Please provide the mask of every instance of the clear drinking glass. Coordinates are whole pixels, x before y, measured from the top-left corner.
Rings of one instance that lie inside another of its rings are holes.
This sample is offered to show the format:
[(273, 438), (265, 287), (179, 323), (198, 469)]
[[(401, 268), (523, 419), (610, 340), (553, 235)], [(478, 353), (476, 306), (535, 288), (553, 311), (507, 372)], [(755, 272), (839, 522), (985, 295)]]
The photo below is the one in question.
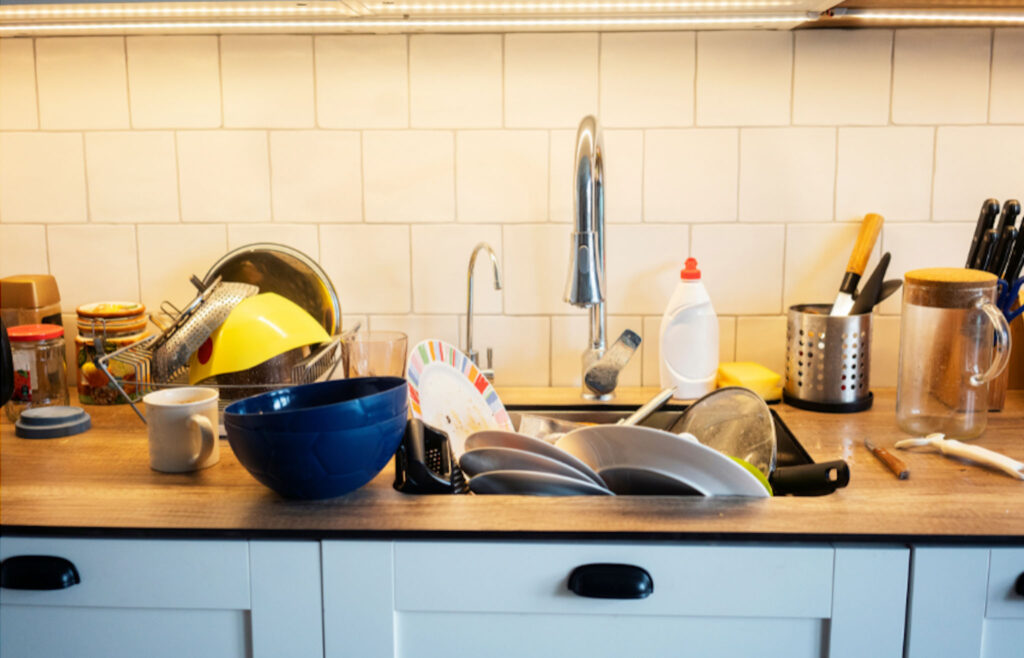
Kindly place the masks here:
[(1004, 316), (995, 305), (997, 280), (995, 275), (977, 270), (954, 268), (932, 268), (906, 272), (903, 299), (896, 412), (900, 429), (919, 437), (938, 431), (950, 438), (963, 439), (977, 438), (984, 430), (987, 422), (989, 382), (1000, 374), (1007, 364), (1010, 351), (1009, 328)]
[(344, 353), (347, 377), (392, 376), (404, 377), (408, 343), (408, 338), (406, 334), (396, 331), (372, 331), (370, 332), (358, 332), (344, 343)]

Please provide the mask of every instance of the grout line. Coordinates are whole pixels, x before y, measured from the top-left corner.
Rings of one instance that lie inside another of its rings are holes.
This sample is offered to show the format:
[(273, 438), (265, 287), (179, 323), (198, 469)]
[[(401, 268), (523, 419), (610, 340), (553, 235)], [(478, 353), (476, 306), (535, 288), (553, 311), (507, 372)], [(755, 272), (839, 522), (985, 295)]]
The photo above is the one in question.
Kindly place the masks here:
[(130, 78), (128, 68), (127, 37), (123, 35), (121, 38), (124, 61), (125, 91), (126, 111), (128, 115), (128, 125), (130, 130), (136, 129), (134, 122), (132, 113), (131, 94), (131, 89)]
[(406, 100), (407, 120), (406, 129), (412, 129), (412, 100), (411, 79), (412, 75), (411, 66), (411, 35), (405, 34), (406, 58), (406, 88), (407, 96)]
[(690, 32), (693, 36), (693, 48), (694, 56), (692, 93), (693, 97), (690, 126), (697, 128), (697, 115), (698, 93), (699, 51), (698, 43), (699, 35), (697, 32)]
[(790, 93), (789, 124), (794, 126), (795, 116), (795, 91), (796, 49), (796, 35), (791, 32), (790, 35), (791, 56), (790, 85)]
[(220, 108), (220, 124), (218, 128), (226, 128), (225, 121), (224, 83), (223, 60), (223, 49), (222, 40), (224, 35), (217, 35), (217, 51), (218, 73), (218, 85)]
[(935, 221), (935, 198), (937, 170), (938, 146), (939, 128), (937, 125), (933, 131), (932, 167), (930, 184), (929, 207), (929, 213), (928, 215), (929, 221)]
[(313, 101), (313, 128), (318, 129), (322, 128), (320, 121), (317, 66), (316, 43), (317, 35), (310, 35), (310, 46), (312, 50), (312, 57), (311, 61), (312, 69)]
[(82, 172), (84, 189), (84, 198), (86, 214), (86, 222), (93, 222), (91, 203), (91, 199), (88, 170), (88, 163), (86, 139), (86, 131), (81, 131), (82, 161), (83, 168)]
[(359, 161), (360, 191), (360, 221), (364, 223), (367, 222), (366, 209), (366, 201), (367, 197), (365, 165), (366, 156), (365, 135), (365, 131), (359, 131)]
[(838, 185), (840, 166), (840, 144), (839, 135), (840, 129), (836, 126), (834, 137), (834, 171), (833, 182), (832, 205), (832, 221), (838, 221)]
[(895, 82), (895, 76), (896, 70), (895, 61), (896, 41), (898, 32), (893, 29), (890, 44), (889, 90), (889, 106), (887, 127), (895, 125), (894, 118)]
[(273, 168), (272, 150), (271, 145), (271, 130), (265, 130), (267, 166), (268, 200), (268, 213), (270, 222), (278, 221), (275, 216), (274, 203)]
[(33, 37), (32, 42), (33, 66), (33, 78), (36, 107), (36, 118), (37, 122), (36, 127), (37, 130), (42, 130), (41, 109), (41, 100), (39, 90), (38, 39)]
[(177, 209), (177, 216), (178, 222), (183, 222), (183, 208), (181, 190), (181, 168), (179, 142), (179, 131), (173, 130), (171, 134), (174, 152), (175, 178)]

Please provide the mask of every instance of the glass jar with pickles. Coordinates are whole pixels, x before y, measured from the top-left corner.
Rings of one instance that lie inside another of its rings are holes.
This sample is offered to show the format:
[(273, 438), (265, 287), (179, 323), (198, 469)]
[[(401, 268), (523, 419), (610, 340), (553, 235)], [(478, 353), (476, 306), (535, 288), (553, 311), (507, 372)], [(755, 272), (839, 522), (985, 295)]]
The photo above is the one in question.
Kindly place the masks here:
[[(78, 367), (77, 387), (80, 404), (103, 405), (123, 404), (128, 402), (118, 391), (114, 384), (94, 362), (97, 358), (143, 340), (150, 335), (146, 307), (138, 302), (115, 302), (86, 303), (77, 309), (76, 359)], [(135, 401), (141, 398), (142, 393), (133, 382), (136, 373), (131, 369), (111, 364), (111, 374), (119, 379), (126, 393)]]

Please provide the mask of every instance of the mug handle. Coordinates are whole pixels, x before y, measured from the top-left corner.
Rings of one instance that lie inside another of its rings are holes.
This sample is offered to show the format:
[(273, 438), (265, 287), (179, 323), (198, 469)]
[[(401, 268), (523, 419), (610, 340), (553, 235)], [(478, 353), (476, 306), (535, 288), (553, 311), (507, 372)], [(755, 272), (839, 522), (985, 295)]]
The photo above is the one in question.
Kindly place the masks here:
[(1008, 363), (1010, 355), (1011, 340), (1008, 323), (1003, 313), (996, 305), (989, 301), (979, 304), (979, 309), (987, 315), (994, 326), (996, 334), (995, 347), (995, 357), (989, 369), (983, 374), (975, 374), (971, 376), (970, 381), (972, 386), (979, 386), (988, 382), (1000, 375)]
[(213, 430), (212, 424), (207, 416), (199, 414), (194, 414), (189, 417), (188, 424), (190, 429), (198, 428), (201, 435), (201, 446), (199, 452), (190, 461), (190, 466), (195, 466), (205, 461), (212, 453), (215, 446), (216, 437)]

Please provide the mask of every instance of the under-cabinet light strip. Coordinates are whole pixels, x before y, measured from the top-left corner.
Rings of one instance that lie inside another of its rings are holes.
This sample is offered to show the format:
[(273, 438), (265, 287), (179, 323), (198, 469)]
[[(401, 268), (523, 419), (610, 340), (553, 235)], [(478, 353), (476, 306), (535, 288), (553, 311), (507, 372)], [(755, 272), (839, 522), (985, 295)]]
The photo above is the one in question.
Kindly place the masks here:
[(35, 32), (80, 32), (110, 30), (129, 31), (209, 30), (322, 29), (356, 32), (391, 30), (399, 31), (466, 28), (492, 30), (534, 28), (618, 28), (675, 27), (717, 25), (794, 23), (807, 20), (807, 13), (800, 14), (651, 17), (516, 19), (423, 19), (401, 20), (263, 20), (241, 21), (205, 20), (189, 21), (117, 22), (97, 23), (36, 23), (16, 25), (0, 25), (0, 36), (13, 33), (28, 34)]
[(616, 12), (665, 11), (717, 9), (738, 9), (792, 7), (798, 5), (798, 0), (676, 0), (670, 1), (627, 2), (620, 1), (600, 2), (534, 2), (428, 3), (400, 3), (375, 5), (371, 8), (376, 11), (405, 14), (412, 13), (508, 13), (512, 12), (531, 13), (594, 11)]
[(220, 5), (212, 3), (196, 5), (144, 5), (140, 6), (128, 5), (87, 5), (67, 7), (56, 6), (36, 7), (21, 6), (0, 8), (0, 19), (65, 18), (82, 18), (103, 17), (108, 18), (131, 17), (143, 18), (207, 16), (311, 14), (339, 14), (354, 15), (351, 9), (341, 4), (293, 5)]
[(912, 10), (903, 11), (895, 10), (841, 9), (832, 12), (836, 18), (855, 18), (865, 20), (931, 22), (975, 23), (1024, 24), (1024, 13), (998, 13), (975, 11), (959, 11), (938, 10), (934, 11)]

